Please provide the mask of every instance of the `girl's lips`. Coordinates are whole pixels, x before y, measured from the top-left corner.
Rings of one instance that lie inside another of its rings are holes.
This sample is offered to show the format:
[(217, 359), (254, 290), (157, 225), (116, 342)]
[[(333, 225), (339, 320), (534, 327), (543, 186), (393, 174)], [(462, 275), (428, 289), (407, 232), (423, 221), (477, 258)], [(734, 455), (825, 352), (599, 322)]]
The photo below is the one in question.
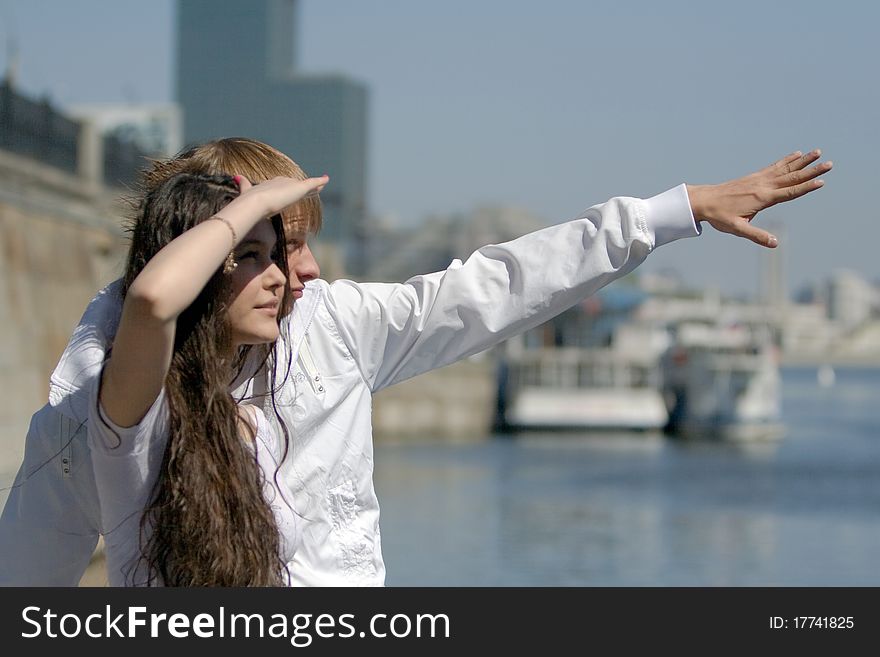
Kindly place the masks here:
[(256, 307), (257, 310), (260, 310), (272, 315), (277, 315), (280, 306), (279, 302), (276, 300)]
[(298, 299), (302, 298), (303, 294), (303, 290), (301, 289), (295, 289), (291, 291), (294, 298), (294, 299)]

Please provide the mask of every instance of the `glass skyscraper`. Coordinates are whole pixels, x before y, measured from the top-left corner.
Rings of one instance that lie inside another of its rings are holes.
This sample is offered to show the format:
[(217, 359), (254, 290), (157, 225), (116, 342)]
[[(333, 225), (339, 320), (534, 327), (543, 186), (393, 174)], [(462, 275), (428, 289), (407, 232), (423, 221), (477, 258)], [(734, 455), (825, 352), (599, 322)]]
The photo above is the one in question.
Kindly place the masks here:
[(188, 145), (219, 137), (246, 136), (264, 141), (289, 155), (311, 175), (330, 174), (331, 183), (322, 195), (325, 216), (321, 239), (337, 243), (351, 272), (362, 270), (360, 245), (363, 241), (366, 212), (367, 87), (343, 75), (310, 75), (298, 73), (296, 60), (297, 0), (179, 0), (176, 93), (183, 110), (184, 140)]

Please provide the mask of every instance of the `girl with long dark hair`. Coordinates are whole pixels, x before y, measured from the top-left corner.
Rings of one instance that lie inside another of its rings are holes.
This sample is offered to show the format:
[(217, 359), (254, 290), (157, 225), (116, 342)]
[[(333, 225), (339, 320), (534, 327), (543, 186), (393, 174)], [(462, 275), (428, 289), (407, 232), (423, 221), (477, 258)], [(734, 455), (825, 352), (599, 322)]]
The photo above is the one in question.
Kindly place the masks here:
[(279, 177), (253, 187), (245, 178), (179, 173), (145, 195), (136, 218), (123, 286), (124, 303), (119, 327), (94, 394), (89, 424), (89, 438), (102, 515), (110, 585), (222, 586), (269, 586), (289, 583), (287, 568), (295, 545), (295, 521), (292, 509), (276, 479), (278, 466), (287, 451), (287, 435), (279, 441), (259, 407), (237, 403), (230, 392), (265, 363), (279, 332), (279, 320), (290, 308), (284, 232), (279, 211), (324, 187), (327, 177), (298, 180)]

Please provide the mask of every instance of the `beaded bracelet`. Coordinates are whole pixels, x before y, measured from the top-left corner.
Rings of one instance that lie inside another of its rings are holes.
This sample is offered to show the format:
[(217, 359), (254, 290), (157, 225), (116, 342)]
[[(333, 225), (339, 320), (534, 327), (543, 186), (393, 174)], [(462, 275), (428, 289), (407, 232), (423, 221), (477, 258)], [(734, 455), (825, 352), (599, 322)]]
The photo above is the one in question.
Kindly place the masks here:
[(237, 236), (234, 228), (230, 222), (226, 218), (216, 215), (209, 218), (209, 220), (218, 220), (223, 222), (230, 230), (232, 238), (232, 247), (224, 262), (223, 273), (228, 274), (237, 268), (238, 264), (234, 258), (234, 249), (237, 242)]

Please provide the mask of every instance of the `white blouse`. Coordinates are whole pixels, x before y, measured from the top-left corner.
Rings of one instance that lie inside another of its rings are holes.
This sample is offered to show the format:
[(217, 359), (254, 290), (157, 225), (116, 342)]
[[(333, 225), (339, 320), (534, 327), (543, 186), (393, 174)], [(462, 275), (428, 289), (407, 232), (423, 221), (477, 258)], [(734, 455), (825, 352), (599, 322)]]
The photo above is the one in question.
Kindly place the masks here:
[[(168, 409), (164, 388), (140, 423), (125, 429), (112, 423), (96, 402), (97, 392), (93, 394), (88, 426), (88, 436), (101, 510), (109, 584), (113, 586), (144, 586), (147, 582), (147, 572), (143, 562), (139, 562), (141, 543), (139, 534), (142, 514), (148, 504), (159, 474), (168, 438)], [(293, 560), (297, 536), (295, 516), (292, 505), (276, 482), (276, 471), (281, 458), (279, 441), (261, 409), (247, 404), (248, 414), (256, 424), (256, 437), (249, 446), (256, 450), (256, 459), (264, 478), (264, 497), (273, 510), (280, 535), (280, 555), (285, 564)]]

